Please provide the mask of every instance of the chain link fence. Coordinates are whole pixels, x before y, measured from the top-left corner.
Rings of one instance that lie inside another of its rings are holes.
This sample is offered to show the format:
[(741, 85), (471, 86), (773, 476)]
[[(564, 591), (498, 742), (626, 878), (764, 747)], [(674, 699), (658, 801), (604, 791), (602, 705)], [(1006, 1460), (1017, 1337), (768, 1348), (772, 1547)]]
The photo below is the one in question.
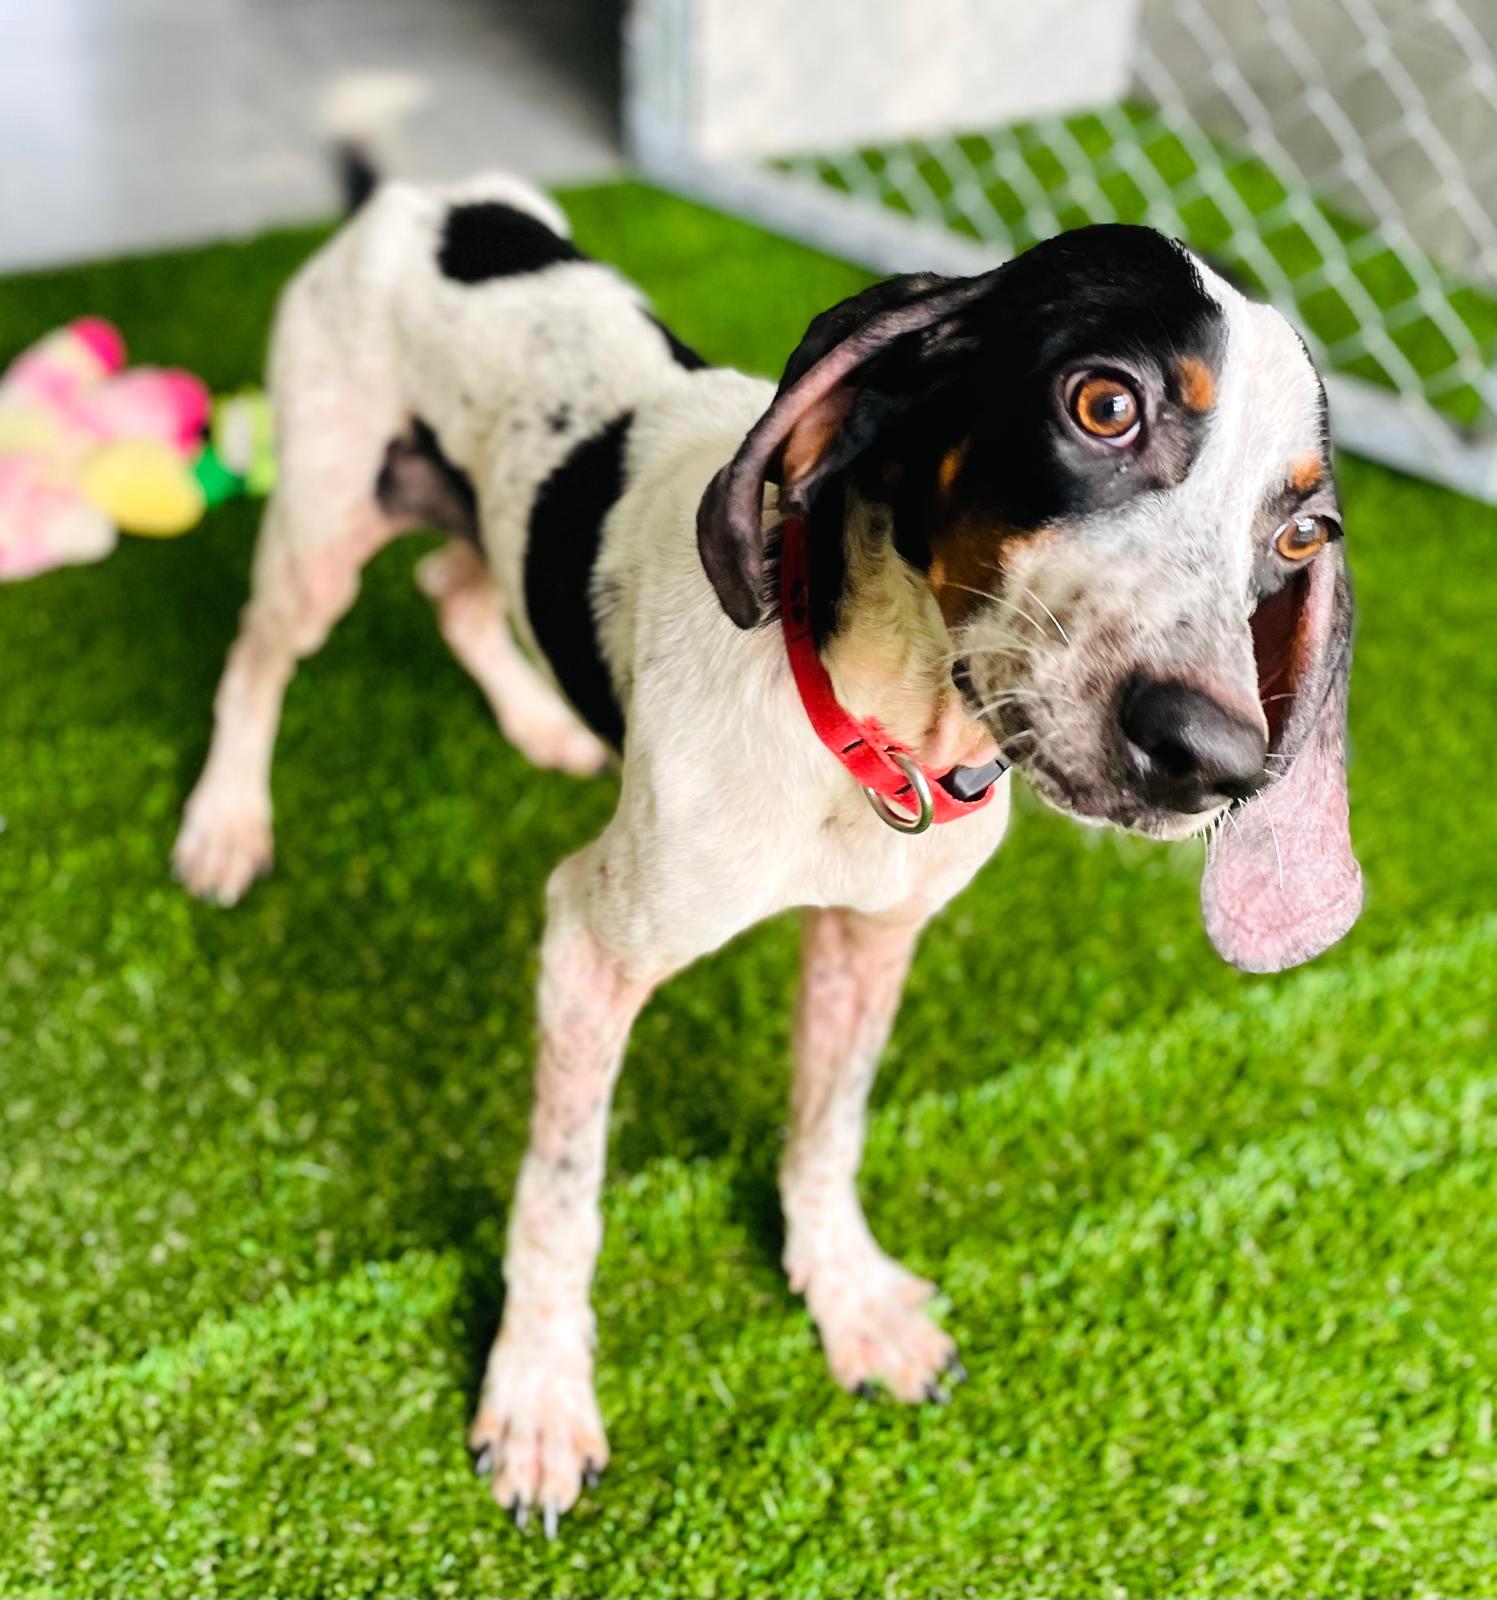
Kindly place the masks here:
[(1492, 0), (754, 0), (633, 0), (626, 36), (627, 117), (634, 154), (648, 175), (880, 270), (979, 271), (1043, 237), (1091, 221), (1144, 222), (1182, 238), (1244, 289), (1277, 303), (1304, 333), (1328, 377), (1335, 431), (1344, 445), (1497, 502), (1497, 4)]

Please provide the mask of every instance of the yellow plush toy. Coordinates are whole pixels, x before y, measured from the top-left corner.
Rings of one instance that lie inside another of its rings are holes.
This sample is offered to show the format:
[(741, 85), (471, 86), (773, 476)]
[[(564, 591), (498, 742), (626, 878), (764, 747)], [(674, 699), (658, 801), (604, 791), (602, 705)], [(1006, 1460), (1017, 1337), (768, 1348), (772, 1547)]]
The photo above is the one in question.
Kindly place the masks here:
[(205, 506), (203, 492), (194, 473), (175, 448), (160, 441), (148, 439), (118, 439), (99, 446), (84, 461), (77, 480), (83, 496), (106, 513), (125, 532), (141, 536), (173, 537), (190, 529), (201, 519)]

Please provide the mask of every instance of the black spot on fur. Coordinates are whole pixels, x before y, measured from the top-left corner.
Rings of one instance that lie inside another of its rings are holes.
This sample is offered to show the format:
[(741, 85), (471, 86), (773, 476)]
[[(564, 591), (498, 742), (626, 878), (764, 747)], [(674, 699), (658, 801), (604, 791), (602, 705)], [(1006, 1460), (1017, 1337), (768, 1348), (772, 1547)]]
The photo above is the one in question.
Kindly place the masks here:
[(431, 427), (422, 419), (415, 418), (407, 433), (390, 441), (375, 484), (375, 496), (383, 510), (393, 519), (440, 529), (479, 542), (477, 499), (471, 477), (444, 454)]
[(600, 549), (603, 522), (623, 491), (625, 447), (632, 414), (626, 412), (597, 434), (580, 442), (540, 487), (531, 511), (524, 577), (526, 608), (536, 643), (549, 662), (563, 692), (587, 725), (615, 750), (622, 749), (625, 727), (616, 689), (601, 651), (592, 577)]
[(649, 319), (664, 337), (672, 358), (677, 365), (688, 371), (702, 370), (709, 365), (700, 354), (680, 340), (677, 335), (658, 318), (650, 314)]
[(572, 415), (570, 408), (563, 404), (549, 413), (546, 419), (548, 427), (553, 434), (560, 435), (565, 433), (571, 425)]
[(447, 278), (463, 284), (478, 284), (494, 278), (536, 272), (554, 264), (588, 259), (578, 249), (533, 215), (500, 202), (480, 202), (455, 206), (447, 214), (438, 255), (438, 267)]

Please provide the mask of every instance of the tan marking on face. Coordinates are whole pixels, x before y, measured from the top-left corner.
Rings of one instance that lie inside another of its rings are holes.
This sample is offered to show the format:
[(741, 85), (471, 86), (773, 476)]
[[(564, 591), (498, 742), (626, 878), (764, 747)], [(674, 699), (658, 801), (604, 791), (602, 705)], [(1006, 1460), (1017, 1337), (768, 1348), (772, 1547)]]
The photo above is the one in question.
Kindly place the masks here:
[(970, 441), (964, 439), (946, 452), (939, 465), (937, 472), (938, 489), (943, 497), (949, 497), (956, 479), (965, 460)]
[(932, 543), (933, 557), (929, 570), (929, 582), (948, 628), (958, 625), (997, 585), (1001, 569), (1001, 546), (1010, 530), (970, 513), (960, 513), (936, 530)]
[(1201, 413), (1211, 409), (1216, 400), (1216, 384), (1214, 376), (1204, 362), (1193, 356), (1178, 356), (1174, 363), (1175, 372), (1179, 385), (1182, 403), (1191, 411)]
[(932, 535), (932, 558), (927, 578), (948, 628), (954, 628), (988, 597), (997, 595), (1002, 585), (1003, 551), (1012, 542), (1035, 538), (1043, 529), (1009, 527), (973, 510), (960, 510), (935, 526)]
[(1323, 463), (1317, 455), (1307, 455), (1293, 464), (1289, 476), (1290, 487), (1300, 493), (1307, 493), (1318, 485), (1323, 475)]

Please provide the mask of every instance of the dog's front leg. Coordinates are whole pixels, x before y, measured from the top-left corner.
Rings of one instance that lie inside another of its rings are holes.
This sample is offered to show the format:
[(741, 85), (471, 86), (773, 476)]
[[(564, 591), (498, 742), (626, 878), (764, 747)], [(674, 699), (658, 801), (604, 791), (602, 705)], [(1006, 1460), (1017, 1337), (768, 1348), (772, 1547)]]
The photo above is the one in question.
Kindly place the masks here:
[(806, 912), (800, 993), (795, 1026), (795, 1067), (789, 1140), (781, 1167), (780, 1186), (786, 1222), (785, 1264), (793, 1289), (803, 1293), (818, 1326), (833, 1376), (850, 1390), (880, 1381), (902, 1400), (934, 1399), (942, 1395), (942, 1374), (956, 1369), (954, 1344), (923, 1310), (934, 1287), (884, 1254), (865, 1222), (855, 1184), (864, 1138), (866, 1100), (895, 1015), (921, 918), (907, 911), (876, 917), (838, 909), (812, 909)]
[(523, 1524), (532, 1506), (540, 1509), (548, 1534), (577, 1498), (584, 1481), (603, 1468), (609, 1453), (593, 1389), (594, 1320), (588, 1290), (602, 1235), (599, 1195), (604, 1170), (609, 1103), (632, 1021), (654, 985), (630, 970), (608, 947), (597, 903), (600, 880), (593, 846), (566, 861), (551, 878), (539, 985), (538, 1060), (529, 1146), (522, 1163), (509, 1224), (505, 1263), (506, 1303), (469, 1439), (477, 1470), (491, 1474), (494, 1497)]

